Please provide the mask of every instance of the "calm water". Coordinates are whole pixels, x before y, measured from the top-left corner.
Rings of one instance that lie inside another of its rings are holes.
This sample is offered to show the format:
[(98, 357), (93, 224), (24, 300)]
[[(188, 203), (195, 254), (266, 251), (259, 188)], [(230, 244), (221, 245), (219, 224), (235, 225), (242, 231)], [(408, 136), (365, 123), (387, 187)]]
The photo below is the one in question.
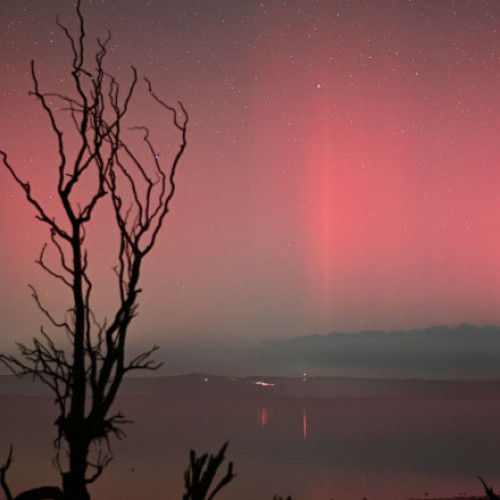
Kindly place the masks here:
[[(134, 499), (181, 499), (183, 487), (183, 475), (190, 449), (215, 452), (224, 441), (230, 440), (228, 456), (234, 462), (237, 478), (219, 495), (220, 500), (272, 500), (274, 493), (293, 496), (294, 500), (360, 500), (364, 497), (375, 500), (403, 500), (411, 497), (450, 496), (462, 493), (482, 494), (476, 475), (481, 474), (500, 489), (500, 463), (498, 457), (500, 446), (500, 400), (464, 400), (339, 398), (331, 399), (249, 399), (139, 398), (123, 399), (119, 407), (136, 422), (128, 427), (127, 440), (111, 443), (116, 457), (92, 491), (95, 500)], [(50, 465), (53, 411), (49, 399), (1, 397), (0, 432), (0, 455), (6, 455), (10, 441), (15, 444), (15, 460), (9, 473), (10, 483), (15, 492), (21, 487), (58, 482), (57, 473)]]

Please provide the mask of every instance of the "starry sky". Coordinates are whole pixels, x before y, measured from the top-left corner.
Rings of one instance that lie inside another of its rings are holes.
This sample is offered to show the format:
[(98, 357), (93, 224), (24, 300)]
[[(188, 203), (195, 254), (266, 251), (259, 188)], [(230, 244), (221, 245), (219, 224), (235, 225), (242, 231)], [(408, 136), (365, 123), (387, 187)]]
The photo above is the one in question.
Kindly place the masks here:
[[(484, 325), (500, 322), (500, 2), (481, 0), (266, 0), (262, 1), (200, 0), (82, 0), (90, 48), (96, 36), (112, 32), (107, 68), (125, 82), (130, 80), (130, 64), (152, 80), (156, 93), (169, 102), (183, 101), (190, 115), (188, 146), (178, 177), (178, 189), (168, 221), (145, 268), (139, 315), (132, 329), (131, 346), (158, 344), (168, 353), (212, 344), (243, 346), (261, 340), (330, 332), (356, 332), (368, 329), (401, 330), (465, 323)], [(55, 24), (56, 13), (68, 27), (76, 27), (72, 3), (62, 0), (2, 0), (0, 7), (0, 144), (24, 179), (31, 179), (41, 199), (53, 204), (55, 145), (46, 117), (28, 92), (31, 88), (29, 62), (35, 59), (43, 89), (68, 92), (69, 44)], [(66, 306), (63, 291), (33, 264), (47, 235), (5, 170), (0, 170), (0, 316), (2, 320), (1, 348), (8, 351), (14, 339), (29, 339), (43, 320), (31, 300), (27, 283), (35, 284), (47, 306), (63, 311)], [(89, 239), (98, 313), (105, 314), (112, 302), (114, 244), (105, 215)], [(167, 154), (175, 138), (162, 141), (169, 123), (161, 113), (149, 111), (143, 86), (138, 93), (135, 120), (154, 128), (159, 149)], [(186, 364), (178, 370), (197, 369)]]

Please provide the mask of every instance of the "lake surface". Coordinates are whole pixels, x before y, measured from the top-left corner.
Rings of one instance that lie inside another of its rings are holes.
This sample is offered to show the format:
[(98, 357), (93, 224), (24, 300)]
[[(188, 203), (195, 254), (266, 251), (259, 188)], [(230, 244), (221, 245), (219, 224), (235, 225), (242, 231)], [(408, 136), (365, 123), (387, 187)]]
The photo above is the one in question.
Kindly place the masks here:
[[(227, 456), (233, 461), (237, 478), (217, 497), (221, 500), (272, 500), (274, 494), (291, 495), (294, 500), (382, 500), (452, 496), (460, 494), (483, 494), (476, 475), (481, 475), (500, 490), (500, 431), (500, 400), (496, 398), (336, 397), (268, 397), (266, 393), (253, 397), (217, 396), (213, 394), (158, 394), (152, 391), (144, 395), (131, 394), (122, 398), (118, 407), (135, 422), (126, 429), (128, 436), (124, 441), (111, 441), (115, 458), (101, 479), (92, 488), (93, 500), (142, 499), (182, 499), (184, 473), (192, 447), (199, 452), (216, 452), (225, 441), (230, 440)], [(15, 445), (14, 462), (8, 476), (14, 493), (25, 487), (58, 482), (58, 474), (51, 465), (54, 409), (48, 398), (5, 396), (0, 398), (0, 457), (7, 454), (9, 442)]]

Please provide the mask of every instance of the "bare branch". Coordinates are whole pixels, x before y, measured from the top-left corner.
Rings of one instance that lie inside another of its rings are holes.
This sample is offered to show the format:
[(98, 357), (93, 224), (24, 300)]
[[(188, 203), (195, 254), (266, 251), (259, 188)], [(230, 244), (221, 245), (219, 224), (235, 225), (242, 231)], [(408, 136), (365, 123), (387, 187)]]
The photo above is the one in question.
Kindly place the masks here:
[(9, 486), (7, 485), (6, 476), (7, 470), (9, 469), (13, 459), (13, 447), (14, 446), (10, 445), (9, 453), (6, 461), (0, 468), (0, 484), (5, 494), (6, 500), (13, 500), (13, 498)]
[[(39, 309), (52, 324), (54, 326), (58, 328), (65, 328), (70, 331), (69, 323), (65, 321), (57, 321), (50, 312), (50, 311), (43, 306), (41, 302), (38, 294), (35, 288), (31, 284), (27, 286), (31, 289), (31, 294), (37, 305)], [(51, 275), (55, 276), (54, 274), (48, 271)]]
[(0, 154), (4, 165), (7, 169), (17, 184), (21, 187), (25, 194), (27, 201), (34, 207), (37, 214), (35, 218), (47, 224), (63, 239), (69, 240), (69, 237), (65, 230), (56, 223), (54, 219), (47, 214), (42, 206), (31, 194), (31, 185), (27, 182), (22, 181), (8, 161), (7, 155), (4, 151), (0, 150)]
[[(63, 282), (67, 287), (71, 288), (72, 284), (61, 274), (57, 272), (52, 269), (45, 263), (44, 258), (45, 252), (47, 247), (47, 243), (43, 245), (39, 258), (35, 262), (45, 271), (51, 276)], [(51, 231), (52, 241), (56, 248), (59, 254), (59, 260), (62, 268), (69, 273), (72, 274), (72, 270), (66, 265), (64, 252), (60, 246), (55, 240), (53, 231)]]
[(150, 349), (140, 354), (134, 358), (129, 362), (128, 366), (123, 369), (127, 372), (133, 370), (148, 370), (155, 371), (159, 369), (164, 363), (158, 363), (151, 359), (152, 354), (160, 348), (158, 346), (154, 346)]
[(89, 462), (88, 463), (89, 466), (95, 469), (95, 473), (93, 475), (86, 479), (86, 483), (90, 484), (96, 481), (101, 475), (104, 470), (114, 458), (107, 455), (102, 456), (100, 450), (99, 452), (97, 462), (96, 464)]

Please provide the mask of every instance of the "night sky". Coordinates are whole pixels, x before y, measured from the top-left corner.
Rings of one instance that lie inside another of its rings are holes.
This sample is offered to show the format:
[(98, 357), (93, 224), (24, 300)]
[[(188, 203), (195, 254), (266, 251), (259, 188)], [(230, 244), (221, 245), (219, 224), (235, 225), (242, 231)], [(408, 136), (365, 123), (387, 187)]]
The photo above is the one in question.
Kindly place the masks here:
[[(132, 344), (159, 344), (165, 350), (210, 344), (241, 345), (258, 340), (331, 332), (355, 332), (368, 329), (400, 330), (466, 323), (479, 325), (500, 324), (500, 2), (481, 0), (264, 1), (206, 0), (160, 1), (82, 0), (89, 41), (112, 30), (108, 69), (129, 82), (131, 64), (152, 80), (156, 92), (167, 102), (181, 100), (189, 111), (188, 147), (178, 177), (178, 190), (168, 221), (145, 269), (139, 316), (134, 324)], [(29, 61), (35, 59), (44, 89), (69, 92), (67, 40), (55, 24), (56, 13), (69, 26), (75, 27), (72, 3), (62, 0), (2, 0), (0, 7), (0, 144), (24, 178), (32, 180), (40, 197), (52, 204), (55, 139), (39, 106), (27, 93), (31, 88)], [(8, 351), (15, 339), (30, 339), (43, 319), (29, 297), (28, 282), (35, 284), (47, 306), (65, 310), (63, 291), (33, 264), (47, 235), (5, 170), (0, 170), (0, 316), (2, 320), (1, 350)], [(103, 313), (112, 301), (114, 245), (104, 221), (89, 238), (96, 286), (106, 286), (96, 297), (97, 311)], [(133, 114), (134, 118), (162, 134), (168, 122), (160, 113)], [(137, 94), (138, 109), (147, 109), (143, 86)], [(157, 147), (168, 156), (168, 142), (159, 138)], [(197, 369), (187, 363), (178, 369)]]

